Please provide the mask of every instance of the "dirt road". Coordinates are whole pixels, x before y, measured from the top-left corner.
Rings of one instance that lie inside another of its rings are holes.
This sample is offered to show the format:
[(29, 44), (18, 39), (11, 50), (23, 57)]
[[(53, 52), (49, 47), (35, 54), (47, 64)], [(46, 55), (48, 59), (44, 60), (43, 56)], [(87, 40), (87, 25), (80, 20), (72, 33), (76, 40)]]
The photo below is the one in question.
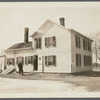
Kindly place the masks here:
[(70, 93), (75, 92), (79, 92), (77, 93), (81, 92), (79, 93), (87, 92), (85, 88), (86, 87), (78, 86), (76, 88), (76, 85), (68, 83), (65, 83), (61, 81), (54, 81), (38, 80), (28, 80), (16, 79), (4, 78), (0, 78), (0, 94), (10, 94), (14, 93), (12, 94), (16, 93), (15, 94), (19, 93), (26, 94), (30, 94), (30, 93), (34, 95), (39, 95), (39, 96), (43, 95), (42, 96), (45, 94), (46, 95), (47, 93), (50, 97), (51, 94), (51, 96), (55, 94), (61, 94), (65, 95), (70, 92)]

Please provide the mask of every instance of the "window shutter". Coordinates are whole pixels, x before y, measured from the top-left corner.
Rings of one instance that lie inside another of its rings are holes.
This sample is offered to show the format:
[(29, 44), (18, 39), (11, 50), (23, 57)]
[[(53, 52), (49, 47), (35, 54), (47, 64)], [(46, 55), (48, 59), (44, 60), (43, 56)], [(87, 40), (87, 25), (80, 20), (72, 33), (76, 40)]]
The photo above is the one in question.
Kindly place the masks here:
[(81, 41), (79, 36), (79, 48), (81, 48)]
[(25, 57), (25, 64), (28, 65), (27, 57)]
[(75, 40), (76, 46), (77, 48), (77, 36), (75, 36)]
[(53, 65), (57, 66), (56, 65), (56, 56), (53, 56)]
[(41, 50), (41, 46), (42, 42), (41, 44), (41, 38), (39, 38), (39, 47)]
[(56, 37), (53, 37), (53, 46), (56, 46)]
[(48, 38), (45, 38), (45, 47), (48, 47)]
[(38, 39), (35, 39), (36, 43), (35, 41), (36, 45), (36, 50), (38, 47)]
[(87, 49), (87, 40), (86, 42), (86, 51)]
[(45, 65), (48, 66), (48, 61), (46, 60), (48, 60), (46, 55), (45, 57)]
[(80, 56), (80, 67), (81, 65), (81, 54)]

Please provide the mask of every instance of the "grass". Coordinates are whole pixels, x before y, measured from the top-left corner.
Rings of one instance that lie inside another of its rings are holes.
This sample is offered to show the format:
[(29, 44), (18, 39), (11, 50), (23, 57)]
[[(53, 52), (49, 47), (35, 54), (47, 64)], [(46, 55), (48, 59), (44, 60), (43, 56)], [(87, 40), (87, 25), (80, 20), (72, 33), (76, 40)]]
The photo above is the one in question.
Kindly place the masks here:
[(4, 75), (0, 74), (0, 77), (9, 78), (20, 79), (35, 80), (46, 80), (59, 81), (63, 81), (63, 82), (75, 84), (77, 86), (85, 86), (87, 91), (92, 92), (100, 92), (100, 72), (93, 72), (89, 71), (91, 72), (84, 72), (72, 74), (56, 74), (42, 73), (25, 73), (25, 74), (24, 76), (17, 74), (19, 73), (15, 73)]

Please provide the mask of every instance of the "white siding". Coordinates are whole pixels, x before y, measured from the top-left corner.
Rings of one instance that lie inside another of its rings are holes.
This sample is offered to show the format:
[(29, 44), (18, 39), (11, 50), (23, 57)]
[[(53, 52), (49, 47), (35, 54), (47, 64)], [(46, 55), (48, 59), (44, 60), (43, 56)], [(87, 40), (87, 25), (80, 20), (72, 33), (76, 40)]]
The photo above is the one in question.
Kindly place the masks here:
[[(55, 55), (56, 57), (56, 63), (57, 61), (56, 67), (54, 66), (48, 66), (50, 67), (45, 66), (45, 60), (42, 61), (44, 61), (43, 64), (44, 68), (44, 72), (50, 72), (65, 73), (70, 73), (71, 71), (71, 44), (70, 46), (71, 42), (71, 37), (70, 33), (66, 30), (65, 30), (62, 28), (56, 25), (55, 25), (47, 31), (42, 37), (42, 49), (40, 49), (36, 50), (37, 54), (42, 54), (43, 56), (43, 57), (51, 55)], [(50, 47), (46, 48), (45, 45), (45, 37), (51, 37), (54, 36), (56, 37), (56, 47)]]
[[(75, 72), (87, 71), (92, 70), (92, 66), (84, 66), (84, 55), (89, 56), (93, 57), (92, 56), (92, 52), (90, 51), (84, 50), (83, 47), (83, 39), (86, 39), (80, 35), (74, 34), (76, 33), (71, 33), (71, 41), (72, 55), (72, 73)], [(76, 67), (76, 54), (81, 54), (81, 67)], [(79, 49), (80, 48), (76, 48), (75, 35), (79, 36), (80, 38), (81, 44), (81, 48)], [(87, 40), (89, 41), (88, 38)]]

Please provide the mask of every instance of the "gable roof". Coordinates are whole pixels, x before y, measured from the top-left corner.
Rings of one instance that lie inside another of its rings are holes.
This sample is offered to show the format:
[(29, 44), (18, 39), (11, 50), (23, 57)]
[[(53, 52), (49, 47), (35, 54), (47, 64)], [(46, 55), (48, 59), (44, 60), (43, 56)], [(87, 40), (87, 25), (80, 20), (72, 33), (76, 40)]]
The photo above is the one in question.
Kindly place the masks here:
[(21, 42), (23, 43), (19, 43), (15, 44), (4, 51), (16, 50), (21, 49), (28, 49), (32, 47), (32, 42), (26, 42), (28, 43)]
[[(91, 41), (92, 42), (94, 40), (92, 40), (79, 32), (71, 28), (69, 28), (69, 29), (64, 26), (61, 25), (56, 23), (57, 22), (55, 22), (51, 20), (46, 20), (41, 26), (38, 31), (35, 32), (30, 36), (36, 38), (43, 36), (43, 34), (45, 34), (52, 26), (53, 28), (54, 23), (55, 24), (60, 27), (66, 30), (67, 31), (74, 32), (79, 35), (80, 35), (85, 38)], [(47, 25), (48, 24), (50, 25)]]

